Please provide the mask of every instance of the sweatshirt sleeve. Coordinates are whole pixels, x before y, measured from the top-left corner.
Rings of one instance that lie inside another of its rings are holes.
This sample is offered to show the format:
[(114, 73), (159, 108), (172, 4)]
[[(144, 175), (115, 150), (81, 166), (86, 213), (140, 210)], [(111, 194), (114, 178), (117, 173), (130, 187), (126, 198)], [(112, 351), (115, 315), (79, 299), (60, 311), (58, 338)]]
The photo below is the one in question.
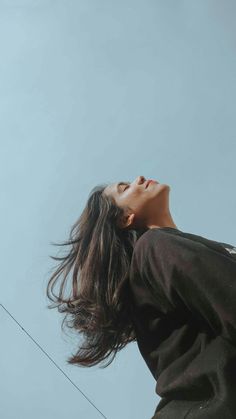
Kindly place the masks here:
[(220, 335), (224, 338), (236, 344), (236, 261), (232, 258), (209, 247), (202, 243), (194, 241), (183, 236), (160, 233), (157, 237), (155, 230), (147, 232), (146, 239), (140, 242), (139, 251), (142, 249), (142, 253), (141, 276), (145, 282), (149, 284), (150, 293), (157, 296), (157, 302), (163, 294), (173, 309), (187, 310), (194, 319), (198, 322), (205, 322), (215, 335)]

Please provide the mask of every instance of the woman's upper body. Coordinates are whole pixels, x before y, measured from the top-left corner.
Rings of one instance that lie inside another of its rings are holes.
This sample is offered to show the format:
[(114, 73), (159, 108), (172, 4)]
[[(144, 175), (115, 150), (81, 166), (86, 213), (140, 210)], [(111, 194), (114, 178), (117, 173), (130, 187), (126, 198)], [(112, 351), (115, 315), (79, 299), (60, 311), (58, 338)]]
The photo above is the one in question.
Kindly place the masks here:
[(236, 417), (236, 258), (235, 249), (232, 245), (211, 240), (170, 227), (149, 229), (136, 241), (130, 267), (129, 285), (132, 317), (136, 333), (138, 346), (142, 356), (156, 381), (156, 392), (162, 399), (157, 407), (155, 418), (183, 418), (188, 413), (195, 418), (232, 419)]
[[(136, 338), (141, 352), (157, 383), (156, 391), (162, 398), (156, 410), (155, 418), (176, 419), (184, 418), (202, 405), (202, 401), (212, 401), (211, 408), (203, 410), (216, 419), (214, 408), (218, 418), (228, 419), (236, 416), (234, 401), (236, 369), (235, 364), (235, 289), (236, 259), (221, 244), (178, 230), (169, 210), (169, 198), (170, 186), (156, 181), (146, 180), (142, 175), (129, 182), (121, 182), (108, 185), (99, 185), (92, 190), (85, 208), (72, 227), (67, 241), (58, 245), (70, 246), (67, 255), (51, 257), (60, 262), (50, 277), (47, 287), (47, 295), (52, 302), (49, 308), (57, 307), (60, 313), (67, 313), (62, 324), (82, 333), (83, 339), (74, 355), (68, 359), (68, 363), (89, 367), (97, 364), (112, 355), (112, 361), (117, 352)], [(58, 293), (54, 290), (59, 284)], [(231, 245), (226, 246), (233, 251)]]

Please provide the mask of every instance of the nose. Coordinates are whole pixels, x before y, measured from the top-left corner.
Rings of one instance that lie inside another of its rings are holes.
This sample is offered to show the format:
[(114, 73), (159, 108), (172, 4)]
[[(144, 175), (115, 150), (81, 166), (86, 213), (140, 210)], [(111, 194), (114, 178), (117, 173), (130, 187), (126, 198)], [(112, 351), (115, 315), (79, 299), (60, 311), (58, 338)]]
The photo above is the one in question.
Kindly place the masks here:
[(138, 180), (138, 184), (140, 184), (141, 182), (141, 184), (145, 182), (145, 177), (143, 176), (139, 176)]
[(136, 184), (140, 185), (138, 184), (143, 184), (146, 180), (144, 176), (138, 176), (132, 183)]

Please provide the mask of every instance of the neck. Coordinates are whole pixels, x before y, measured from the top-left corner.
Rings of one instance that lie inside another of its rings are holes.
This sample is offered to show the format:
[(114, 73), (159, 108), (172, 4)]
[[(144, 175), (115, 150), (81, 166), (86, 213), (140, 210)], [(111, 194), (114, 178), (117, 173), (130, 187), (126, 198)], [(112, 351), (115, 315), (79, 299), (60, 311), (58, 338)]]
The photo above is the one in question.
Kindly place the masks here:
[(147, 226), (148, 228), (152, 228), (169, 227), (176, 228), (177, 230), (177, 227), (172, 218), (170, 212), (166, 218), (162, 220), (157, 223), (155, 221), (153, 222), (148, 223)]

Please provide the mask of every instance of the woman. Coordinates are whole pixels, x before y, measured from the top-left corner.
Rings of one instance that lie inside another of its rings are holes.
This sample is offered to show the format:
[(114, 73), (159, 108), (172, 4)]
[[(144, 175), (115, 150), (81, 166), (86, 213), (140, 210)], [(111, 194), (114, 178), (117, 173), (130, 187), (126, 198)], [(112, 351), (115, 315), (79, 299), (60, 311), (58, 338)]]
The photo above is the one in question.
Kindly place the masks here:
[[(72, 317), (71, 324), (67, 320), (67, 325), (83, 334), (85, 344), (66, 362), (86, 367), (93, 366), (113, 354), (112, 358), (105, 367), (112, 362), (117, 352), (130, 342), (136, 341), (141, 354), (156, 381), (156, 392), (161, 398), (151, 419), (236, 419), (236, 250), (232, 245), (215, 241), (179, 230), (172, 219), (169, 208), (169, 186), (140, 176), (132, 182), (122, 182), (99, 186), (92, 190), (86, 206), (79, 219), (72, 227), (69, 240), (61, 245), (71, 245), (70, 251), (63, 257), (51, 257), (61, 262), (51, 277), (47, 287), (47, 295), (55, 304), (48, 308), (57, 307), (60, 312), (65, 312)], [(68, 297), (64, 295), (65, 284), (72, 269), (72, 284)], [(58, 296), (53, 291), (62, 273), (63, 277)]]

